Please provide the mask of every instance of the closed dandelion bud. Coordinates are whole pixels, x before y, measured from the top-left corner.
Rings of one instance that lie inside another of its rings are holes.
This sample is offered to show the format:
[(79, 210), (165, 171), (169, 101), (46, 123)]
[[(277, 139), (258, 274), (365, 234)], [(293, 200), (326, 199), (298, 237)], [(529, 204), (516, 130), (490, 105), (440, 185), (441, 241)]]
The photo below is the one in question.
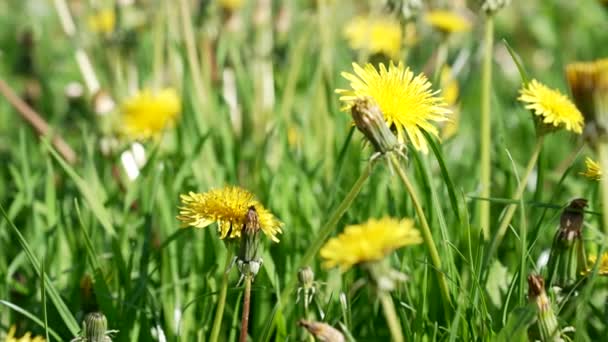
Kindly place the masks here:
[(545, 292), (544, 279), (539, 275), (529, 275), (528, 278), (529, 291), (528, 296), (529, 301), (535, 304), (537, 311), (537, 323), (541, 341), (562, 341), (560, 334), (557, 318), (552, 308), (551, 303)]
[(564, 210), (560, 219), (560, 226), (554, 239), (549, 267), (549, 283), (563, 287), (568, 287), (574, 285), (578, 277), (586, 268), (585, 261), (584, 249), (582, 241), (582, 233), (584, 214), (583, 210), (587, 205), (587, 200), (580, 198), (572, 201)]
[(255, 277), (259, 271), (262, 263), (261, 259), (258, 258), (259, 236), (260, 226), (259, 217), (254, 206), (250, 206), (247, 213), (245, 223), (242, 229), (239, 254), (237, 258), (237, 264), (238, 268), (241, 273), (241, 278), (250, 276), (251, 277)]
[(85, 316), (83, 326), (84, 324), (84, 341), (89, 342), (111, 342), (112, 340), (108, 335), (108, 322), (105, 315), (100, 312), (91, 312)]
[(510, 0), (486, 0), (481, 4), (481, 8), (486, 14), (490, 15), (494, 14), (503, 8), (510, 4)]
[(311, 288), (313, 286), (314, 280), (314, 273), (310, 267), (306, 266), (307, 267), (300, 268), (298, 272), (298, 279), (301, 287), (305, 289)]
[(364, 134), (369, 142), (373, 145), (377, 153), (384, 154), (398, 149), (400, 145), (396, 137), (387, 125), (379, 107), (373, 103), (372, 99), (366, 98), (356, 99), (351, 109), (351, 113), (358, 130)]
[(415, 17), (419, 14), (422, 9), (422, 0), (403, 0), (401, 7), (401, 11), (402, 15), (405, 20), (410, 20), (415, 19)]
[(308, 321), (303, 319), (298, 322), (298, 324), (306, 329), (319, 341), (326, 342), (344, 342), (345, 340), (344, 336), (340, 331), (325, 323), (312, 321)]

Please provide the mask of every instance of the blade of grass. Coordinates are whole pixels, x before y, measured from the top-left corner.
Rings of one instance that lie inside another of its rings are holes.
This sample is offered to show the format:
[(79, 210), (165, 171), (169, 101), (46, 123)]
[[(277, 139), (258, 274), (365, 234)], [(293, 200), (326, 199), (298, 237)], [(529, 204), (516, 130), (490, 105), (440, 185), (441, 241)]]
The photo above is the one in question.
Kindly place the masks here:
[(9, 226), (15, 234), (28, 259), (32, 265), (37, 275), (43, 279), (48, 289), (49, 296), (51, 299), (63, 321), (74, 337), (81, 330), (76, 320), (59, 294), (59, 293), (49, 279), (41, 273), (40, 264), (29, 245), (19, 230), (9, 218), (3, 206), (0, 203), (0, 210), (4, 218), (8, 223)]

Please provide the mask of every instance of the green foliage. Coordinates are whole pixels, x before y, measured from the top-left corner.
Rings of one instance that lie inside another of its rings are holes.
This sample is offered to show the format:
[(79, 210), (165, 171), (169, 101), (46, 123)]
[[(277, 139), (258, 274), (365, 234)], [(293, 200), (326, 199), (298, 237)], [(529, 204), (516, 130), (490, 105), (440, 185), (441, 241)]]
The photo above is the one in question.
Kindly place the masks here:
[[(270, 22), (260, 22), (258, 1), (247, 1), (233, 19), (214, 1), (183, 1), (192, 20), (194, 46), (188, 46), (179, 1), (140, 1), (119, 10), (118, 30), (106, 37), (89, 31), (86, 18), (94, 12), (90, 3), (113, 5), (114, 1), (70, 1), (78, 33), (70, 39), (64, 34), (53, 3), (62, 1), (0, 1), (0, 78), (23, 96), (35, 83), (39, 92), (29, 103), (78, 154), (78, 163), (70, 166), (53, 147), (50, 139), (39, 137), (6, 101), (0, 100), (0, 287), (0, 341), (11, 326), (56, 340), (69, 341), (79, 333), (84, 315), (97, 309), (105, 314), (113, 341), (192, 341), (209, 339), (228, 251), (212, 225), (204, 229), (180, 228), (177, 218), (180, 194), (232, 184), (245, 187), (286, 224), (278, 244), (262, 238), (263, 266), (253, 282), (249, 334), (252, 341), (307, 339), (297, 323), (302, 318), (323, 321), (343, 331), (350, 341), (389, 340), (389, 332), (381, 307), (362, 270), (356, 268), (344, 273), (323, 269), (318, 256), (304, 253), (324, 241), (317, 238), (342, 231), (345, 225), (387, 215), (417, 219), (412, 203), (394, 171), (381, 158), (368, 170), (372, 150), (342, 111), (334, 89), (348, 87), (340, 72), (350, 70), (352, 61), (365, 62), (368, 54), (352, 52), (341, 35), (346, 22), (359, 12), (385, 10), (383, 1), (272, 1)], [(608, 56), (608, 12), (597, 1), (575, 2), (565, 1), (516, 1), (496, 14), (496, 42), (495, 49), (492, 91), (492, 198), (479, 198), (480, 29), (484, 16), (476, 16), (476, 30), (449, 37), (447, 64), (459, 66), (456, 77), (460, 85), (460, 118), (458, 134), (441, 142), (427, 134), (431, 152), (424, 156), (409, 146), (407, 171), (420, 198), (439, 251), (453, 303), (444, 303), (425, 246), (402, 248), (390, 256), (391, 265), (409, 278), (391, 293), (404, 335), (407, 341), (524, 341), (536, 314), (527, 303), (526, 273), (544, 273), (537, 258), (551, 247), (561, 209), (574, 197), (590, 200), (583, 233), (587, 254), (596, 254), (605, 238), (600, 222), (599, 183), (581, 178), (584, 157), (594, 154), (580, 139), (562, 131), (546, 137), (540, 163), (520, 202), (511, 200), (536, 138), (530, 114), (515, 100), (522, 82), (535, 78), (568, 94), (562, 69), (570, 61)], [(76, 100), (65, 97), (65, 87), (71, 82), (84, 83), (74, 52), (81, 47), (87, 52), (102, 88), (120, 104), (134, 88), (172, 86), (182, 92), (181, 120), (160, 139), (142, 143), (147, 159), (135, 181), (128, 178), (120, 155), (131, 146), (122, 139), (108, 152), (100, 147), (119, 123), (120, 107), (104, 117), (93, 113), (93, 93)], [(567, 300), (559, 311), (560, 327), (576, 326), (575, 335), (588, 342), (608, 335), (605, 279), (594, 274), (584, 281), (582, 294)], [(474, 222), (480, 200), (491, 202), (492, 233), (497, 229), (502, 212), (510, 204), (518, 205), (518, 210), (492, 262), (484, 261), (489, 245)], [(419, 41), (400, 56), (416, 72), (433, 73), (432, 56), (442, 40), (420, 16), (415, 22)], [(218, 340), (231, 341), (238, 337), (243, 290), (234, 267), (228, 277), (227, 301)], [(304, 259), (315, 273), (315, 295), (306, 313), (302, 298), (297, 302), (297, 272)], [(332, 216), (362, 174), (371, 173), (341, 217)], [(20, 38), (31, 31), (34, 46), (30, 50)], [(429, 1), (427, 8), (451, 1)], [(280, 19), (289, 24), (284, 31)]]

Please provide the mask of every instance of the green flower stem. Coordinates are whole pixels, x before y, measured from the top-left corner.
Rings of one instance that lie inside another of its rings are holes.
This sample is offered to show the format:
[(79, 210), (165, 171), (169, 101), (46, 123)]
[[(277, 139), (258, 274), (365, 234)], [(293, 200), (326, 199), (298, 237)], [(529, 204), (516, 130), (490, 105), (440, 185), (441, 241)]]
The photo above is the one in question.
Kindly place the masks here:
[[(598, 150), (599, 158), (601, 169), (604, 173), (602, 175), (600, 180), (601, 184), (602, 208), (603, 230), (605, 235), (608, 236), (608, 178), (606, 170), (608, 170), (608, 143), (601, 141), (598, 145)], [(600, 254), (597, 259), (600, 260), (601, 256)]]
[(423, 210), (417, 195), (407, 175), (403, 169), (402, 165), (396, 155), (392, 154), (390, 158), (390, 162), (403, 182), (412, 201), (421, 225), (423, 238), (431, 258), (431, 261), (436, 272), (443, 301), (448, 304), (451, 304), (451, 298), (449, 294), (449, 290), (448, 285), (442, 270), (441, 260), (431, 232), (430, 228)]
[[(349, 192), (321, 229), (315, 239), (311, 244), (297, 266), (293, 269), (299, 269), (311, 264), (314, 257), (332, 232), (333, 232), (337, 224), (340, 219), (351, 205), (354, 200), (371, 174), (374, 165), (371, 161), (368, 166), (364, 168), (361, 174)], [(294, 274), (281, 293), (272, 317), (272, 323), (273, 325), (276, 318), (275, 313), (282, 308), (283, 304), (287, 302), (289, 297), (294, 290), (297, 284), (297, 274)]]
[[(517, 205), (515, 204), (510, 204), (493, 239), (484, 263), (488, 265), (493, 255), (496, 251), (501, 242), (514, 215)], [(542, 146), (544, 140), (544, 136), (538, 136), (532, 155), (525, 169), (523, 177), (520, 181), (515, 194), (512, 199), (514, 201), (519, 201), (523, 194), (526, 185), (539, 156)]]
[(245, 278), (245, 284), (243, 302), (243, 307), (241, 323), (241, 329), (240, 333), (239, 342), (247, 342), (247, 336), (249, 317), (250, 306), (251, 290), (252, 276), (248, 274)]
[[(492, 75), (492, 67), (493, 45), (494, 33), (493, 16), (487, 15), (485, 25), (484, 50), (484, 57), (482, 75), (481, 104), (481, 154), (480, 167), (481, 189), (480, 197), (489, 198), (491, 195), (491, 160), (490, 156), (491, 144), (491, 120), (490, 103)], [(482, 230), (484, 239), (488, 239), (490, 235), (490, 201), (481, 201), (479, 204), (479, 223)]]
[(220, 330), (223, 317), (224, 309), (226, 300), (228, 283), (228, 271), (233, 255), (231, 246), (227, 246), (227, 250), (225, 266), (222, 278), (222, 282), (219, 296), (218, 300), (218, 304), (213, 323), (210, 339), (211, 342), (217, 342), (218, 340)]
[(379, 295), (381, 303), (383, 308), (383, 312), (389, 328), (393, 342), (403, 342), (404, 340), (400, 325), (392, 299), (389, 293), (383, 291)]

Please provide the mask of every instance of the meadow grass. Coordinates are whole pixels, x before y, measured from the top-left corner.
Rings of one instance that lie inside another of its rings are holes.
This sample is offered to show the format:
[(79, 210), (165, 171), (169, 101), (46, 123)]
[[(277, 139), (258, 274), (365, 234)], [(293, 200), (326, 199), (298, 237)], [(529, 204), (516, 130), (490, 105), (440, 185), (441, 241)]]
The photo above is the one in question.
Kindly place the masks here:
[[(24, 99), (76, 153), (77, 161), (71, 164), (48, 136), (39, 136), (4, 97), (0, 101), (0, 284), (0, 341), (14, 324), (20, 337), (28, 330), (49, 340), (69, 341), (77, 335), (87, 312), (103, 311), (115, 341), (175, 341), (238, 340), (244, 288), (236, 266), (224, 273), (239, 242), (220, 241), (215, 224), (203, 229), (181, 228), (177, 218), (181, 194), (206, 191), (226, 185), (238, 185), (251, 191), (284, 225), (279, 244), (262, 237), (262, 266), (252, 285), (248, 333), (249, 341), (309, 340), (298, 320), (322, 321), (340, 330), (349, 341), (389, 340), (395, 320), (405, 341), (502, 341), (534, 338), (538, 310), (528, 296), (528, 274), (547, 274), (538, 257), (551, 251), (563, 209), (575, 198), (587, 198), (582, 242), (588, 255), (601, 255), (608, 227), (603, 226), (602, 183), (582, 177), (585, 157), (599, 158), (580, 136), (562, 130), (545, 136), (530, 177), (523, 177), (537, 140), (532, 115), (517, 99), (523, 80), (534, 78), (569, 95), (563, 68), (568, 62), (608, 57), (608, 9), (598, 1), (515, 1), (492, 16), (494, 46), (484, 47), (484, 15), (472, 4), (468, 10), (449, 1), (429, 1), (414, 20), (417, 42), (402, 46), (397, 57), (418, 74), (439, 75), (432, 56), (445, 43), (445, 64), (453, 67), (460, 88), (458, 128), (454, 136), (442, 140), (425, 132), (430, 151), (425, 155), (408, 144), (406, 160), (373, 159), (374, 150), (341, 108), (335, 89), (349, 87), (341, 72), (352, 72), (351, 62), (387, 61), (366, 51), (353, 51), (344, 39), (343, 28), (352, 17), (366, 12), (389, 14), (406, 26), (397, 1), (306, 1), (246, 1), (232, 14), (214, 1), (139, 1), (126, 7), (110, 1), (66, 1), (77, 30), (67, 33), (56, 8), (64, 1), (0, 1), (0, 79)], [(399, 249), (387, 257), (392, 267), (408, 277), (391, 292), (378, 295), (364, 267), (344, 271), (323, 268), (318, 249), (346, 226), (381, 217), (412, 218), (420, 229), (424, 215), (439, 255), (433, 256), (424, 244)], [(120, 155), (131, 147), (129, 140), (118, 139), (108, 152), (102, 148), (120, 128), (120, 103), (138, 88), (176, 88), (181, 102), (180, 119), (158, 139), (142, 140), (147, 159), (134, 181), (127, 176)], [(608, 335), (607, 281), (598, 267), (570, 293), (548, 296), (566, 340), (597, 341)], [(424, 21), (425, 10), (450, 5), (471, 21), (473, 30), (445, 37)], [(489, 152), (491, 194), (481, 189), (480, 152), (481, 111), (491, 112)], [(88, 18), (102, 9), (116, 9), (117, 20), (111, 33), (93, 32)], [(297, 271), (304, 265), (314, 270), (313, 301), (305, 308)], [(95, 111), (99, 94), (95, 82), (119, 104), (110, 114), (100, 115)], [(84, 86), (83, 97), (68, 99), (64, 88), (73, 81)], [(490, 50), (492, 73), (487, 90), (481, 75), (489, 69), (483, 55)], [(396, 319), (385, 319), (386, 301), (393, 301)], [(226, 306), (216, 314), (224, 278)], [(89, 71), (78, 52), (85, 53), (93, 68)], [(431, 78), (434, 90), (439, 88), (439, 76)], [(501, 228), (505, 214), (514, 217)]]

